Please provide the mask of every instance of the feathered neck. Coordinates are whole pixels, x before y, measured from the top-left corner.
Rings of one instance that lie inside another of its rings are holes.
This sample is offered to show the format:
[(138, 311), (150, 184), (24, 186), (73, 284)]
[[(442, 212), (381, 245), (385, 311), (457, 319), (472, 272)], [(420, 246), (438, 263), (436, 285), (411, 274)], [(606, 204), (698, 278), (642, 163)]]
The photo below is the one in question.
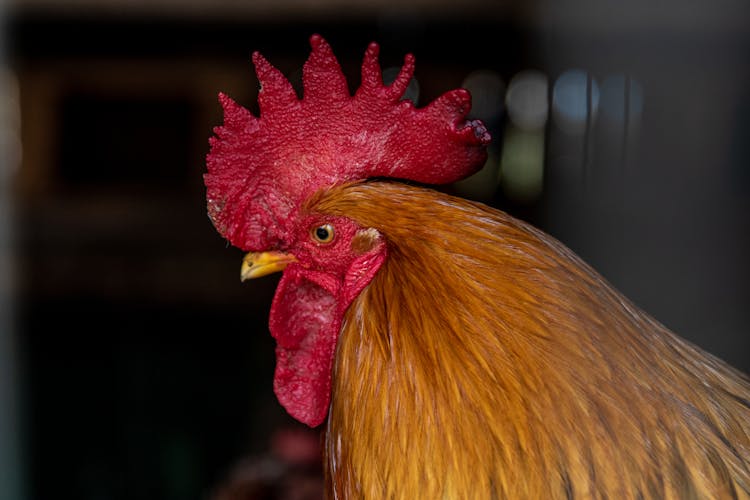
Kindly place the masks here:
[[(719, 497), (747, 484), (747, 447), (728, 464), (714, 458), (726, 449), (727, 426), (741, 429), (744, 446), (748, 446), (749, 418), (728, 423), (714, 414), (730, 400), (736, 407), (748, 404), (725, 394), (749, 394), (749, 384), (726, 366), (683, 342), (628, 302), (560, 243), (499, 211), (431, 191), (390, 183), (373, 182), (339, 187), (325, 194), (317, 203), (317, 211), (348, 217), (383, 233), (389, 245), (389, 259), (348, 311), (337, 348), (332, 403), (327, 427), (326, 456), (333, 498), (547, 498), (607, 495), (614, 498), (685, 497), (685, 493)], [(708, 481), (723, 476), (734, 480)]]

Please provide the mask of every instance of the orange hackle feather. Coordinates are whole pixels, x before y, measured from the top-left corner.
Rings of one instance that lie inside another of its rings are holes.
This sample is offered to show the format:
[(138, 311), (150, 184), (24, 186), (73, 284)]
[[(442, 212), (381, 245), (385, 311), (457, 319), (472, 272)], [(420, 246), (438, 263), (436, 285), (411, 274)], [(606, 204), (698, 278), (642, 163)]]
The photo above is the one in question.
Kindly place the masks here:
[(315, 196), (305, 207), (309, 211), (350, 218), (364, 228), (375, 228), (388, 243), (388, 260), (346, 313), (335, 358), (332, 402), (324, 441), (330, 498), (414, 499), (669, 498), (749, 498), (750, 382), (739, 372), (680, 338), (633, 305), (563, 245), (530, 226), (491, 208), (436, 192), (395, 183), (369, 182), (334, 187)]

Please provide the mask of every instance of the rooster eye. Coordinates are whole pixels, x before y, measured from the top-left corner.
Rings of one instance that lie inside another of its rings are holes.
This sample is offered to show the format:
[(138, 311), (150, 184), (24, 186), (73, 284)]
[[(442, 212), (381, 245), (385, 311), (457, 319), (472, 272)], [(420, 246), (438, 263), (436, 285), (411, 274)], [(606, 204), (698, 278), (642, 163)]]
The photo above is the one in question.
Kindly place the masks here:
[(312, 235), (313, 239), (320, 243), (324, 244), (329, 243), (333, 241), (334, 235), (334, 229), (332, 225), (328, 224), (325, 224), (320, 226), (315, 227), (312, 231)]

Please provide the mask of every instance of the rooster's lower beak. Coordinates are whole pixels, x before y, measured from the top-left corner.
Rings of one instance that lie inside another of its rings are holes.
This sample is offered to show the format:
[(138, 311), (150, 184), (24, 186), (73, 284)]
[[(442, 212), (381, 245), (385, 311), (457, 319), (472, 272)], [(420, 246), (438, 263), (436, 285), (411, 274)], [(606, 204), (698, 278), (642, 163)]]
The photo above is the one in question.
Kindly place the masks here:
[(272, 273), (284, 270), (287, 265), (297, 260), (293, 255), (274, 251), (270, 252), (252, 252), (247, 254), (243, 259), (241, 270), (241, 282), (249, 279), (261, 277)]

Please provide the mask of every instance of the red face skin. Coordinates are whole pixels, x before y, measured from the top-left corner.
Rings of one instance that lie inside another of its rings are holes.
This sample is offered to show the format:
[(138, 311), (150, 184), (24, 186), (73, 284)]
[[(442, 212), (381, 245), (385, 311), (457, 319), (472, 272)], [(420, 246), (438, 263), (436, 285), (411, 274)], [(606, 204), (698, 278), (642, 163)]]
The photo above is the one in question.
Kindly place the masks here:
[[(293, 417), (314, 428), (325, 420), (330, 402), (332, 369), (338, 337), (344, 313), (354, 299), (372, 279), (386, 258), (388, 248), (379, 233), (372, 229), (364, 229), (345, 218), (309, 216), (300, 221), (295, 232), (285, 243), (284, 252), (292, 255), (297, 260), (287, 266), (280, 281), (272, 304), (269, 324), (271, 333), (277, 342), (276, 354), (277, 362), (274, 383), (274, 390), (280, 402)], [(321, 226), (334, 233), (331, 241), (323, 242), (316, 238), (316, 230)]]

